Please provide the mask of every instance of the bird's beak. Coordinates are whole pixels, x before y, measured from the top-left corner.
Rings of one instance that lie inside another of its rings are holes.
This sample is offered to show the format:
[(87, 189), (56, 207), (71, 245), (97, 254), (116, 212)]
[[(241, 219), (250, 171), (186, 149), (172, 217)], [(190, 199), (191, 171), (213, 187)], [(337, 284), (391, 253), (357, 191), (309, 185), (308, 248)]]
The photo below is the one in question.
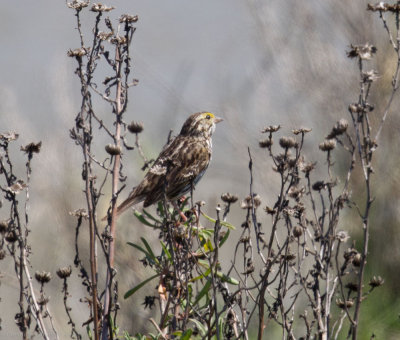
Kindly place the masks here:
[(216, 124), (222, 121), (223, 121), (223, 119), (219, 117), (216, 116), (214, 119), (214, 123)]

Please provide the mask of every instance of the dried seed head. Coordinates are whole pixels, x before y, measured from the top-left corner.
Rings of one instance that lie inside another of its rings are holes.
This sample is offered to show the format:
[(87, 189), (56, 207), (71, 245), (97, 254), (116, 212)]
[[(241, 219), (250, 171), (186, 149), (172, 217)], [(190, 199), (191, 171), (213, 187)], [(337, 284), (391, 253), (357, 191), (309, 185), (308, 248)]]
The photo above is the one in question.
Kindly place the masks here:
[(263, 139), (265, 140), (260, 140), (259, 142), (259, 146), (262, 148), (270, 148), (273, 144), (273, 140), (271, 139)]
[(7, 188), (8, 191), (14, 194), (19, 194), (21, 190), (25, 189), (28, 186), (21, 180), (17, 180), (17, 182)]
[(51, 280), (51, 274), (49, 272), (41, 271), (36, 271), (35, 275), (35, 279), (42, 284), (47, 283)]
[(313, 131), (311, 130), (313, 129), (309, 128), (301, 127), (303, 128), (295, 129), (292, 130), (293, 134), (297, 135), (299, 134), (303, 134)]
[(120, 146), (113, 144), (109, 144), (105, 146), (105, 149), (107, 153), (114, 156), (117, 155), (121, 154), (121, 150), (122, 151)]
[(272, 133), (277, 131), (282, 127), (279, 125), (271, 125), (269, 126), (264, 128), (261, 132), (264, 133)]
[(121, 36), (117, 35), (112, 38), (111, 38), (110, 42), (113, 44), (118, 45), (122, 45), (127, 43), (127, 40), (125, 36)]
[(346, 261), (350, 261), (356, 254), (358, 254), (357, 250), (353, 248), (349, 248), (344, 252), (343, 257), (344, 257)]
[(355, 254), (353, 258), (352, 263), (355, 267), (359, 267), (361, 263), (362, 259), (362, 257), (360, 253), (356, 253), (358, 254)]
[(89, 2), (80, 1), (78, 0), (74, 0), (74, 1), (67, 3), (67, 7), (72, 8), (70, 9), (75, 9), (79, 11), (88, 6), (89, 4)]
[(18, 239), (16, 234), (15, 231), (11, 231), (6, 234), (5, 239), (7, 242), (12, 243), (16, 242), (17, 240)]
[(2, 260), (6, 257), (6, 253), (5, 250), (1, 249), (3, 250), (0, 250), (0, 260)]
[(136, 133), (137, 134), (142, 132), (144, 127), (143, 124), (144, 123), (140, 123), (132, 121), (128, 126), (128, 130), (132, 133)]
[(49, 302), (49, 298), (47, 297), (41, 296), (37, 301), (37, 302), (40, 306), (44, 306)]
[(347, 52), (347, 56), (350, 58), (355, 58), (357, 57), (362, 60), (367, 60), (371, 59), (373, 55), (377, 52), (377, 48), (374, 46), (368, 43), (364, 44), (366, 45), (351, 45), (350, 47), (350, 51)]
[(280, 146), (283, 148), (287, 149), (295, 147), (299, 146), (298, 145), (297, 141), (292, 137), (281, 137), (279, 141)]
[(358, 291), (358, 284), (356, 283), (350, 282), (346, 284), (345, 287), (352, 291)]
[(72, 216), (88, 219), (89, 216), (86, 210), (82, 208), (78, 209), (77, 209), (68, 213), (70, 214), (68, 215)]
[(133, 15), (124, 14), (120, 17), (119, 22), (121, 23), (125, 22), (130, 23), (134, 23), (138, 21), (138, 17), (137, 15), (133, 16)]
[(383, 285), (384, 283), (384, 279), (382, 277), (378, 276), (373, 276), (370, 281), (369, 284), (372, 288), (375, 288)]
[(63, 279), (68, 278), (71, 274), (72, 270), (71, 266), (67, 266), (69, 267), (62, 267), (57, 270), (57, 272), (56, 272), (59, 277), (59, 278)]
[(114, 9), (115, 8), (111, 6), (111, 7), (104, 5), (100, 3), (97, 3), (93, 4), (90, 10), (90, 11), (95, 12), (108, 12)]
[(0, 140), (2, 140), (8, 142), (16, 140), (19, 136), (20, 135), (14, 132), (8, 132), (6, 133), (0, 134)]
[(9, 220), (2, 220), (4, 221), (0, 221), (0, 232), (1, 234), (5, 233), (8, 229), (9, 225)]
[(322, 181), (318, 181), (316, 182), (312, 185), (312, 189), (316, 191), (320, 191), (325, 188), (325, 183)]
[(206, 202), (204, 201), (198, 201), (194, 204), (198, 207), (200, 207), (205, 206)]
[(341, 230), (337, 232), (336, 236), (337, 240), (339, 240), (341, 242), (346, 242), (350, 237), (347, 231), (346, 231)]
[(333, 150), (336, 146), (336, 140), (334, 139), (326, 139), (325, 141), (320, 144), (319, 145), (319, 149), (322, 151), (329, 151)]
[(81, 57), (87, 54), (88, 53), (88, 49), (82, 48), (78, 48), (73, 50), (71, 49), (69, 49), (67, 53), (67, 56), (72, 57)]
[(371, 83), (379, 79), (378, 72), (374, 70), (369, 70), (371, 71), (362, 72), (361, 78), (362, 76), (362, 82), (365, 83)]
[(353, 306), (354, 302), (352, 299), (351, 299), (344, 301), (340, 299), (337, 299), (336, 302), (337, 306), (342, 309), (351, 308)]
[(269, 214), (272, 215), (276, 213), (276, 210), (271, 208), (267, 206), (263, 209)]
[(234, 203), (238, 200), (238, 196), (237, 196), (229, 193), (225, 193), (221, 195), (221, 199), (226, 203), (230, 204)]
[(293, 229), (293, 235), (297, 238), (301, 237), (303, 233), (303, 228), (300, 226), (296, 225)]
[(315, 169), (316, 162), (310, 162), (309, 163), (302, 161), (300, 161), (299, 166), (300, 170), (306, 174), (308, 174)]
[(25, 152), (26, 153), (30, 154), (33, 153), (39, 153), (41, 148), (42, 143), (41, 141), (37, 143), (29, 143), (29, 144), (25, 146), (21, 146), (20, 150)]
[(112, 37), (113, 33), (111, 32), (107, 32), (109, 33), (101, 31), (97, 34), (97, 36), (100, 40), (105, 41)]
[(327, 135), (327, 139), (331, 139), (343, 134), (347, 130), (348, 126), (348, 121), (345, 119), (340, 119), (334, 126), (332, 129), (332, 130), (328, 136)]
[(240, 205), (242, 209), (250, 209), (253, 207), (252, 202), (253, 201), (254, 201), (254, 205), (255, 209), (259, 207), (261, 203), (261, 197), (257, 194), (253, 193), (253, 199), (252, 201), (252, 197), (250, 195), (245, 198), (241, 203), (241, 205)]

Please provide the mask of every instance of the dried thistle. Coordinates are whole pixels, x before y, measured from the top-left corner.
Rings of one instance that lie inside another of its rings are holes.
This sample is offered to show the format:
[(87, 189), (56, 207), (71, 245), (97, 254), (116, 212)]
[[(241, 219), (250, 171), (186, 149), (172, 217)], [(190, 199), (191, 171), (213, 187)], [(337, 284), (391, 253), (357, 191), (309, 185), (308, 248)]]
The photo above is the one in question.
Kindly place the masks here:
[(313, 131), (311, 130), (313, 129), (309, 128), (301, 127), (303, 128), (295, 129), (292, 130), (293, 134), (297, 135), (299, 134), (303, 134)]
[(121, 154), (122, 151), (120, 146), (113, 144), (107, 144), (105, 147), (106, 152), (111, 155), (113, 156)]
[(62, 267), (57, 270), (57, 272), (56, 272), (59, 277), (59, 278), (63, 279), (67, 278), (71, 275), (72, 271), (71, 265), (67, 267)]
[(377, 52), (377, 48), (374, 46), (368, 43), (364, 44), (366, 45), (351, 45), (350, 47), (350, 51), (347, 52), (347, 56), (350, 58), (355, 58), (357, 57), (362, 60), (367, 60), (371, 59), (373, 55)]
[(254, 193), (253, 196), (253, 200), (252, 198), (250, 195), (248, 196), (241, 202), (240, 207), (243, 209), (250, 209), (253, 207), (252, 202), (253, 201), (255, 209), (260, 206), (261, 202), (261, 197), (257, 194)]
[(137, 15), (133, 16), (133, 15), (124, 14), (120, 17), (119, 22), (122, 23), (133, 23), (137, 22), (139, 18), (138, 17)]
[(351, 299), (344, 301), (342, 299), (338, 299), (336, 300), (336, 304), (339, 308), (343, 309), (350, 308), (354, 305), (354, 301)]
[(264, 128), (261, 132), (264, 133), (270, 133), (277, 132), (281, 127), (281, 125), (271, 125), (269, 126)]
[(39, 153), (41, 148), (42, 143), (41, 141), (37, 143), (30, 143), (25, 146), (21, 146), (20, 150), (30, 154), (35, 153)]
[(35, 275), (35, 279), (42, 284), (47, 283), (51, 280), (51, 274), (49, 272), (41, 271), (36, 271)]
[(115, 8), (113, 7), (107, 6), (100, 3), (96, 3), (94, 4), (93, 4), (90, 10), (93, 12), (109, 12)]
[(336, 137), (343, 134), (347, 130), (348, 126), (348, 121), (345, 119), (340, 119), (334, 126), (332, 129), (332, 130), (328, 136), (327, 137), (328, 140)]
[(382, 277), (378, 276), (373, 276), (370, 281), (369, 284), (372, 288), (375, 288), (383, 285), (384, 283), (384, 279)]
[(326, 139), (325, 141), (319, 144), (319, 149), (324, 152), (331, 151), (336, 147), (336, 140), (334, 139)]
[(142, 132), (144, 128), (143, 123), (136, 122), (132, 121), (128, 126), (128, 130), (132, 133), (136, 133), (137, 134)]
[(269, 138), (269, 139), (260, 140), (259, 142), (259, 146), (262, 148), (270, 148), (273, 144), (273, 140)]
[(281, 137), (279, 141), (280, 146), (285, 149), (294, 148), (292, 147), (297, 147), (298, 145), (297, 141), (292, 137)]
[(229, 193), (225, 193), (221, 195), (221, 199), (226, 203), (230, 204), (234, 203), (238, 200), (238, 196), (236, 195), (234, 195)]

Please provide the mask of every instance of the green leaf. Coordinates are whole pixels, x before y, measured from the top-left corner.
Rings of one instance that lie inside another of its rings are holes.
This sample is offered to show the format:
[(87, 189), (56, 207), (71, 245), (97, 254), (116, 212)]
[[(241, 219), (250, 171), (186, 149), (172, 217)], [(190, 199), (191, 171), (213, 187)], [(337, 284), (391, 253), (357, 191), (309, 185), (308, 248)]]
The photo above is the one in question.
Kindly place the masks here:
[(220, 247), (225, 243), (229, 236), (230, 232), (230, 230), (228, 230), (225, 234), (223, 238), (221, 240), (219, 244), (219, 248)]
[(209, 279), (204, 286), (197, 296), (195, 302), (194, 300), (193, 306), (196, 306), (200, 301), (208, 292), (210, 288), (211, 284), (211, 280)]
[(150, 246), (146, 240), (142, 236), (141, 239), (147, 250), (151, 257), (154, 261), (155, 262), (158, 264), (159, 264), (159, 262), (155, 255), (154, 254)]
[(170, 253), (165, 244), (161, 241), (160, 242), (162, 247), (169, 261), (172, 262), (172, 257)]
[(150, 253), (140, 246), (136, 244), (131, 242), (127, 242), (127, 244), (139, 250), (145, 254), (146, 258), (150, 259), (149, 260), (154, 262), (155, 264), (159, 265), (159, 261), (158, 260), (151, 251), (151, 253)]
[(135, 210), (134, 213), (134, 215), (138, 218), (140, 222), (146, 225), (151, 227), (155, 228), (157, 227), (153, 224), (147, 221), (145, 217), (144, 218), (143, 214), (138, 211)]
[(220, 278), (222, 281), (223, 282), (227, 282), (234, 285), (239, 285), (239, 281), (236, 279), (228, 276), (219, 271), (217, 271), (216, 274), (216, 276)]
[(211, 272), (211, 270), (209, 267), (204, 273), (196, 277), (191, 279), (190, 282), (192, 282), (196, 281), (200, 279), (206, 278)]
[(207, 328), (200, 322), (198, 320), (189, 318), (189, 320), (196, 324), (197, 327), (199, 331), (201, 336), (204, 337), (206, 336), (207, 332)]
[(157, 223), (161, 224), (162, 222), (156, 218), (154, 217), (144, 209), (143, 208), (143, 213), (150, 219)]
[(126, 292), (124, 296), (124, 299), (126, 299), (132, 295), (141, 288), (149, 282), (155, 278), (159, 276), (159, 274), (156, 274), (147, 279), (142, 282), (135, 287)]
[[(221, 221), (221, 219), (219, 222), (221, 226), (227, 227), (229, 229), (234, 230), (237, 228), (231, 224), (225, 221)], [(216, 220), (206, 215), (205, 213), (201, 212), (202, 215), (208, 220), (213, 223), (216, 223)]]
[(189, 329), (185, 331), (180, 338), (180, 340), (189, 340), (193, 332), (193, 330), (191, 329)]

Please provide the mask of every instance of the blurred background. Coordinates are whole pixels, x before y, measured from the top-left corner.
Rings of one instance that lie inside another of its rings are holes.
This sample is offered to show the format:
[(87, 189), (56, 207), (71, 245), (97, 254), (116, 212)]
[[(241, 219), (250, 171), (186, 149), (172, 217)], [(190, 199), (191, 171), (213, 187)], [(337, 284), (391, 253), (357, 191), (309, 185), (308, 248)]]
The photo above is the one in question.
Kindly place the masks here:
[[(211, 111), (224, 118), (213, 137), (213, 161), (195, 193), (195, 200), (206, 200), (205, 210), (212, 214), (222, 192), (231, 192), (242, 198), (249, 193), (248, 157), (247, 147), (251, 148), (254, 159), (255, 190), (262, 196), (263, 206), (275, 203), (277, 180), (264, 152), (258, 146), (262, 127), (279, 123), (287, 135), (292, 129), (304, 126), (312, 128), (305, 146), (309, 159), (324, 165), (325, 156), (317, 147), (339, 118), (348, 118), (347, 106), (358, 99), (358, 70), (356, 62), (345, 57), (350, 44), (372, 43), (378, 47), (378, 57), (369, 64), (381, 74), (371, 98), (376, 109), (373, 121), (378, 122), (390, 91), (390, 83), (396, 60), (378, 16), (366, 11), (368, 1), (317, 1), (206, 0), (199, 2), (181, 0), (165, 1), (119, 0), (105, 4), (117, 7), (108, 15), (115, 20), (125, 13), (140, 16), (132, 45), (133, 76), (139, 80), (139, 85), (131, 89), (125, 120), (144, 122), (144, 131), (141, 135), (144, 153), (154, 159), (165, 143), (170, 129), (177, 133), (189, 114), (199, 111)], [(21, 145), (42, 141), (42, 152), (34, 157), (31, 193), (30, 214), (33, 270), (45, 270), (51, 272), (54, 278), (49, 285), (50, 310), (55, 316), (55, 323), (66, 332), (61, 338), (69, 337), (62, 305), (61, 282), (54, 274), (59, 267), (72, 264), (75, 220), (67, 212), (83, 207), (84, 200), (81, 185), (81, 153), (68, 136), (80, 106), (80, 85), (75, 74), (76, 61), (66, 56), (67, 49), (80, 47), (74, 14), (63, 1), (40, 1), (22, 1), (18, 7), (13, 2), (3, 2), (0, 14), (1, 37), (0, 132), (15, 131), (21, 135), (14, 147), (18, 174), (23, 178), (25, 162), (17, 151)], [(370, 253), (366, 277), (379, 274), (386, 280), (383, 289), (371, 295), (362, 307), (363, 330), (359, 338), (370, 338), (372, 331), (381, 339), (400, 339), (399, 305), (400, 238), (399, 227), (399, 114), (397, 98), (383, 131), (375, 161), (375, 197), (371, 227)], [(136, 242), (142, 232), (157, 243), (158, 233), (142, 226), (130, 216), (125, 216), (119, 226), (117, 259), (120, 278), (120, 295), (148, 276), (136, 258), (140, 255), (126, 245), (126, 241)], [(0, 309), (10, 313), (1, 315), (3, 332), (10, 339), (19, 337), (13, 318), (17, 310), (18, 283), (14, 275), (12, 261), (0, 261), (1, 278)], [(147, 320), (149, 311), (142, 308), (141, 301), (121, 299), (120, 327), (133, 333), (151, 328)], [(135, 150), (124, 155), (128, 189), (137, 184), (143, 176), (141, 160)], [(87, 314), (79, 300), (85, 293), (80, 285), (71, 286), (71, 305), (77, 321)], [(350, 212), (343, 225), (356, 240), (360, 237), (360, 225)], [(88, 38), (95, 19), (92, 14), (83, 16), (83, 25)], [(242, 221), (244, 215), (237, 205), (231, 215), (232, 221)], [(111, 114), (109, 107), (104, 103), (96, 109), (103, 115)], [(99, 141), (98, 158), (103, 157), (106, 140)], [(355, 200), (360, 193), (355, 182), (353, 193)], [(268, 229), (268, 218), (264, 216), (262, 221)], [(0, 219), (7, 213), (0, 210)], [(338, 163), (338, 175), (343, 171)]]

